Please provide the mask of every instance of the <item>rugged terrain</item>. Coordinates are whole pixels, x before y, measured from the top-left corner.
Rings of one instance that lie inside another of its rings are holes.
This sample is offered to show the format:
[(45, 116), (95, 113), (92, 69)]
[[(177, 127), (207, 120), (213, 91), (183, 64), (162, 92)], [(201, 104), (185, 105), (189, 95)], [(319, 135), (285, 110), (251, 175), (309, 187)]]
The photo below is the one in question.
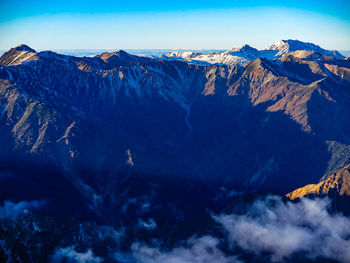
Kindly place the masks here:
[(343, 168), (338, 170), (333, 173), (326, 179), (322, 181), (317, 184), (310, 184), (303, 187), (296, 189), (285, 196), (292, 200), (297, 200), (301, 198), (324, 198), (326, 197), (332, 200), (332, 208), (345, 214), (350, 216), (350, 209), (349, 205), (350, 201), (350, 165), (348, 165)]
[(341, 196), (350, 196), (350, 165), (349, 165), (335, 172), (327, 179), (317, 184), (311, 184), (295, 190), (292, 192), (287, 194), (286, 196), (291, 199), (294, 199), (309, 195), (328, 195), (332, 192), (334, 192)]
[[(48, 51), (38, 52), (27, 46), (21, 45), (6, 52), (0, 59), (0, 179), (0, 201), (22, 202), (40, 202), (41, 213), (62, 217), (67, 216), (100, 224), (130, 227), (139, 224), (152, 228), (155, 219), (156, 225), (162, 225), (159, 236), (164, 236), (168, 224), (185, 224), (185, 229), (190, 229), (196, 220), (207, 223), (208, 211), (220, 212), (242, 194), (271, 193), (284, 194), (302, 186), (324, 179), (333, 180), (334, 172), (350, 163), (350, 61), (335, 51), (327, 51), (313, 44), (289, 40), (280, 42), (264, 50), (257, 50), (248, 46), (231, 49), (227, 54), (234, 55), (237, 62), (207, 58), (195, 59), (201, 54), (166, 54), (159, 58), (138, 57), (122, 51), (106, 53), (93, 57), (79, 57), (67, 56)], [(45, 222), (48, 228), (55, 228), (57, 218)], [(80, 230), (73, 224), (75, 234)]]

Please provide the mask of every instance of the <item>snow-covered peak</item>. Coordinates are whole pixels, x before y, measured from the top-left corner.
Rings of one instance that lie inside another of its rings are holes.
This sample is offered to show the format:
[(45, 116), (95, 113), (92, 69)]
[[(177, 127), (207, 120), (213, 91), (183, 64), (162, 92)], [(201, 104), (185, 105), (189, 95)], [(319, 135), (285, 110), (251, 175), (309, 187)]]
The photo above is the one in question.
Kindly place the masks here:
[(190, 51), (176, 51), (172, 52), (169, 52), (164, 54), (164, 56), (171, 58), (179, 58), (188, 59), (202, 54), (202, 53)]
[(180, 52), (171, 52), (163, 54), (160, 58), (171, 60), (179, 60), (187, 62), (187, 63), (204, 65), (211, 64), (237, 65), (243, 65), (251, 60), (247, 59), (243, 53), (237, 52), (237, 55), (233, 54), (235, 52), (225, 51), (210, 53), (206, 54), (202, 53), (188, 51)]
[(293, 51), (299, 50), (316, 51), (322, 50), (320, 47), (312, 43), (303, 42), (298, 40), (282, 40), (262, 50), (273, 50), (278, 51), (275, 56), (279, 56), (280, 57), (284, 55)]
[(228, 55), (229, 54), (233, 56), (237, 56), (248, 60), (252, 60), (260, 56), (260, 54), (258, 50), (246, 44), (236, 47), (235, 47), (228, 51)]
[(258, 50), (254, 48), (247, 44), (243, 44), (245, 45), (241, 45), (237, 47), (235, 47), (229, 50), (230, 52), (241, 51), (258, 51)]
[[(217, 52), (206, 54), (189, 51), (179, 51), (166, 53), (161, 56), (163, 59), (180, 60), (188, 62), (188, 63), (203, 64), (207, 63), (212, 64), (240, 65), (244, 66), (251, 61), (260, 57), (270, 59), (270, 60), (282, 57), (293, 52), (303, 50), (301, 51), (315, 52), (321, 55), (317, 59), (322, 58), (322, 56), (332, 57), (338, 59), (342, 59), (344, 58), (339, 52), (335, 51), (326, 50), (315, 44), (296, 40), (282, 40), (264, 49), (259, 50), (246, 44), (230, 49), (231, 50)], [(315, 56), (305, 56), (305, 59), (313, 59)]]
[(290, 40), (282, 40), (262, 50), (263, 51), (277, 51), (274, 55), (275, 59), (283, 56), (291, 52), (299, 50), (312, 51), (314, 51), (324, 55), (331, 56), (339, 59), (344, 58), (339, 52), (326, 50), (317, 45), (307, 42), (303, 42), (298, 40), (294, 40), (288, 39)]

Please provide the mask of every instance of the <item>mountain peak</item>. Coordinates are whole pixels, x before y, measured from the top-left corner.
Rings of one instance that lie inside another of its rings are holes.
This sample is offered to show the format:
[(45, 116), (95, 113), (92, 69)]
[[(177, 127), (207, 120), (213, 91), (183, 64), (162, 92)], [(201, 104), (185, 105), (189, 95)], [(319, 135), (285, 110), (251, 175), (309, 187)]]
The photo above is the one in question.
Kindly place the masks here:
[(289, 40), (281, 40), (278, 42), (264, 49), (265, 50), (285, 50), (291, 52), (291, 51), (302, 50), (321, 49), (320, 47), (312, 43), (304, 42), (297, 40), (287, 39)]
[(18, 65), (24, 63), (22, 62), (26, 62), (38, 59), (36, 51), (28, 46), (23, 44), (20, 45), (14, 48), (12, 48), (1, 56), (0, 59), (0, 64), (5, 65)]
[(242, 45), (237, 47), (235, 47), (228, 51), (229, 54), (233, 56), (238, 56), (250, 61), (258, 57), (259, 57), (259, 51), (256, 49), (247, 44)]
[(315, 44), (298, 40), (289, 39), (287, 40), (281, 40), (278, 42), (262, 50), (268, 52), (275, 51), (274, 57), (281, 57), (291, 52), (299, 50), (310, 51), (314, 51), (324, 55), (333, 57), (339, 59), (345, 58), (340, 53), (334, 50), (326, 50)]
[(247, 50), (254, 50), (256, 49), (247, 44), (243, 44), (243, 45), (238, 46), (231, 49), (231, 51)]
[(253, 47), (247, 44), (243, 44), (245, 45), (238, 46), (233, 48), (229, 50), (230, 53), (235, 52), (254, 53), (258, 53), (258, 50)]
[(120, 51), (115, 52), (116, 54), (123, 55), (129, 55), (129, 53), (127, 53), (127, 52), (123, 50), (118, 50)]
[(125, 51), (123, 50), (118, 50), (120, 51), (110, 52), (104, 52), (99, 55), (96, 56), (99, 57), (104, 60), (108, 59), (114, 56), (119, 57), (132, 57), (132, 55), (131, 55)]
[(123, 50), (118, 50), (120, 51), (112, 52), (105, 52), (101, 54), (96, 56), (97, 57), (101, 59), (105, 62), (112, 66), (118, 66), (123, 65), (140, 60), (142, 59), (138, 57), (130, 54)]
[(16, 51), (24, 51), (32, 53), (36, 53), (36, 51), (28, 46), (24, 44), (21, 44), (14, 48)]

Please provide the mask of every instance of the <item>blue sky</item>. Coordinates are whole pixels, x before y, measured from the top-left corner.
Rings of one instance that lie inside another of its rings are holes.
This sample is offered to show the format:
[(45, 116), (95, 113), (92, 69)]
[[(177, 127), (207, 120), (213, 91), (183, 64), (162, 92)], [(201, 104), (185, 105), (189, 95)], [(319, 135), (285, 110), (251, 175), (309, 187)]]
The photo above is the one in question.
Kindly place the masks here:
[(142, 1), (138, 0), (120, 1), (101, 0), (97, 1), (85, 0), (63, 0), (59, 1), (23, 0), (0, 0), (0, 49), (8, 49), (21, 43), (25, 43), (36, 49), (124, 49), (151, 48), (226, 49), (246, 43), (258, 48), (262, 48), (283, 39), (297, 39), (318, 44), (328, 49), (350, 50), (350, 0), (317, 1), (313, 0), (275, 1), (266, 0), (256, 1), (249, 0), (235, 1), (180, 0), (176, 1)]

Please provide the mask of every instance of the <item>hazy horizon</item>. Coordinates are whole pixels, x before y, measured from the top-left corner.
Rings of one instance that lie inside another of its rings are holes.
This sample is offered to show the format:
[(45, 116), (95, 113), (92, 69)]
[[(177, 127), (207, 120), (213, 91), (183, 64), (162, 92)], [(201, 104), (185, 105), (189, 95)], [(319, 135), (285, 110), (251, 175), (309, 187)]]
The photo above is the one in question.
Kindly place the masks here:
[[(59, 54), (74, 56), (80, 57), (87, 56), (93, 56), (98, 55), (104, 52), (113, 52), (123, 50), (130, 54), (134, 55), (145, 56), (158, 56), (163, 54), (167, 52), (184, 51), (190, 51), (204, 53), (204, 54), (209, 53), (224, 51), (228, 50), (226, 49), (188, 49), (174, 48), (154, 49), (150, 48), (142, 49), (144, 48), (136, 49), (127, 49), (129, 48), (123, 49), (118, 48), (110, 49), (43, 49), (41, 50), (31, 46), (29, 46), (38, 52), (50, 50)], [(350, 55), (350, 49), (348, 50), (336, 50), (344, 56), (349, 57)], [(0, 49), (0, 56), (10, 49)], [(13, 48), (16, 46), (12, 47)], [(334, 50), (336, 49), (331, 49)]]

